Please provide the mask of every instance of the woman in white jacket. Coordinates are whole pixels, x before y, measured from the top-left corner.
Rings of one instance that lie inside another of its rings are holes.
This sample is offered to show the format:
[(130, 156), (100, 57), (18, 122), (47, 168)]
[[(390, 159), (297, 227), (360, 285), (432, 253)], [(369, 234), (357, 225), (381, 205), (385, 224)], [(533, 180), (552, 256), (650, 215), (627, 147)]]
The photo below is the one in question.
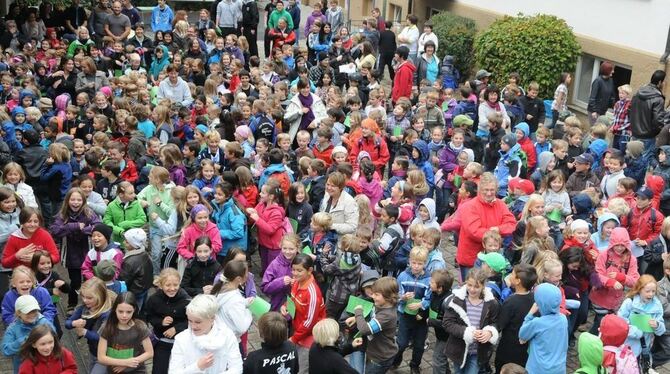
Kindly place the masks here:
[(240, 286), (246, 284), (247, 274), (247, 263), (244, 261), (236, 261), (235, 260), (227, 263), (212, 289), (211, 294), (216, 297), (219, 308), (217, 316), (234, 334), (239, 341), (241, 336), (249, 330), (253, 318), (251, 313), (247, 307), (248, 303), (240, 291)]
[(293, 96), (290, 101), (285, 113), (284, 119), (289, 128), (289, 135), (292, 143), (299, 130), (311, 130), (316, 128), (322, 119), (327, 118), (327, 113), (326, 108), (322, 100), (317, 96), (310, 92), (310, 82), (305, 78), (300, 78), (297, 84), (298, 94)]
[(216, 318), (219, 307), (214, 296), (203, 294), (195, 296), (186, 309), (189, 327), (176, 336), (170, 359), (169, 374), (188, 374), (192, 373), (213, 374), (238, 374), (243, 372), (243, 363), (237, 341), (233, 333)]

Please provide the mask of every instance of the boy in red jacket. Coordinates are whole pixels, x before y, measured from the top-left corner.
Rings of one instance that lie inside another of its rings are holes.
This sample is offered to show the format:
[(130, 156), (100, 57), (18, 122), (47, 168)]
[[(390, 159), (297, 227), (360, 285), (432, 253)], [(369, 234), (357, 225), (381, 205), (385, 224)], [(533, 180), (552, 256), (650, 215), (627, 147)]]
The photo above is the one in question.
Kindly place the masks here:
[(408, 60), (409, 54), (409, 48), (405, 46), (401, 46), (396, 49), (394, 58), (397, 62), (397, 66), (393, 82), (392, 95), (391, 93), (392, 103), (395, 105), (399, 98), (402, 97), (411, 98), (412, 90), (412, 85), (414, 74), (416, 68), (412, 62)]
[(636, 192), (636, 206), (632, 208), (629, 214), (622, 217), (621, 226), (627, 229), (630, 237), (632, 246), (631, 251), (634, 257), (638, 258), (643, 256), (644, 248), (660, 235), (664, 217), (660, 211), (652, 207), (653, 192), (650, 188), (643, 186)]
[(521, 122), (515, 126), (515, 133), (517, 142), (526, 155), (527, 159), (527, 170), (532, 171), (536, 164), (537, 160), (535, 147), (529, 136), (530, 136), (530, 131), (529, 126), (526, 122)]

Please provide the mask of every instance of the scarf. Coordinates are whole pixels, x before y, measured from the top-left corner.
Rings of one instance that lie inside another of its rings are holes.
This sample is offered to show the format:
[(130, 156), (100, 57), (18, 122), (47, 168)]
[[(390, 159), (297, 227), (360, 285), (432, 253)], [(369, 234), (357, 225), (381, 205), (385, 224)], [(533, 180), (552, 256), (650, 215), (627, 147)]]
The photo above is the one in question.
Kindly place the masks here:
[(302, 130), (307, 129), (310, 123), (315, 120), (315, 117), (311, 107), (314, 101), (313, 97), (311, 93), (307, 96), (303, 96), (302, 94), (298, 94), (299, 101), (303, 107), (309, 108), (309, 112), (305, 113), (302, 115), (299, 128)]
[(498, 112), (499, 110), (500, 112), (499, 102), (495, 102), (493, 105), (489, 100), (485, 100), (486, 104), (492, 109), (493, 109)]

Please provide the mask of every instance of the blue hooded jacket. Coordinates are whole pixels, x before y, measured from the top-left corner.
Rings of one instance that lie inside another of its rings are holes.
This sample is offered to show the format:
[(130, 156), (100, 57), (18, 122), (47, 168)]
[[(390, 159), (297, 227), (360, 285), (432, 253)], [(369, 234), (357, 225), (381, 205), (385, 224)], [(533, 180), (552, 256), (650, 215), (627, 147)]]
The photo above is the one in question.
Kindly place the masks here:
[(525, 122), (519, 122), (514, 128), (514, 130), (520, 130), (524, 133), (524, 137), (529, 137), (530, 133), (529, 125)]
[(19, 106), (17, 107), (22, 107), (23, 103), (23, 99), (26, 97), (30, 97), (32, 100), (30, 106), (36, 106), (35, 103), (35, 95), (33, 91), (28, 89), (24, 89), (20, 91), (19, 100)]
[(423, 171), (427, 182), (429, 187), (429, 191), (427, 196), (432, 196), (432, 192), (434, 187), (434, 174), (432, 165), (430, 161), (430, 152), (428, 146), (426, 142), (422, 140), (417, 140), (411, 146), (419, 152), (419, 159), (413, 159), (414, 164)]
[(236, 247), (246, 250), (247, 246), (247, 236), (246, 217), (243, 211), (237, 206), (232, 198), (230, 198), (222, 204), (217, 204), (214, 200), (212, 203), (213, 210), (212, 217), (217, 226), (222, 239), (223, 246), (217, 256), (225, 257), (231, 248)]
[(272, 174), (277, 173), (286, 172), (288, 175), (291, 183), (293, 183), (294, 179), (292, 175), (286, 168), (284, 164), (272, 164), (267, 167), (263, 172), (259, 179), (258, 185), (259, 191), (267, 181)]
[[(26, 120), (25, 122), (25, 120), (26, 112), (24, 108), (20, 106), (17, 106), (12, 110), (11, 115), (12, 121), (15, 125), (15, 130), (18, 130), (25, 131)], [(20, 114), (24, 114), (24, 122), (19, 124), (16, 120), (16, 116)]]
[(174, 18), (174, 14), (171, 8), (166, 4), (164, 9), (162, 9), (158, 6), (155, 6), (152, 11), (151, 22), (151, 27), (154, 32), (159, 31), (165, 32), (168, 31), (172, 31), (172, 22)]
[(3, 139), (10, 149), (10, 152), (14, 155), (19, 151), (23, 149), (22, 144), (16, 139), (16, 135), (15, 131), (16, 129), (14, 123), (11, 121), (7, 121), (2, 124), (2, 129), (4, 133)]
[(609, 243), (609, 237), (604, 239), (602, 237), (602, 228), (604, 224), (609, 221), (615, 221), (617, 228), (620, 224), (619, 219), (612, 213), (607, 212), (599, 216), (597, 223), (597, 231), (592, 234), (591, 237), (592, 240), (597, 249), (602, 252), (608, 249)]
[[(574, 208), (574, 212), (573, 219), (582, 219), (588, 222), (590, 227), (592, 226), (591, 215), (593, 212), (593, 202), (589, 196), (585, 193), (581, 193), (572, 198), (572, 204)], [(591, 231), (593, 231), (591, 227)]]
[(42, 315), (40, 313), (37, 318), (33, 323), (27, 324), (18, 320), (9, 325), (2, 340), (2, 352), (5, 356), (12, 357), (14, 370), (14, 373), (17, 373), (22, 361), (21, 357), (19, 354), (21, 346), (25, 341), (32, 330), (34, 328), (39, 325), (46, 324), (53, 330), (56, 331), (51, 321), (50, 321)]
[(591, 170), (598, 173), (602, 168), (601, 162), (604, 154), (608, 147), (608, 145), (606, 141), (602, 139), (596, 139), (588, 146), (587, 152), (593, 155), (594, 161), (591, 167)]
[[(496, 167), (494, 170), (494, 174), (499, 183), (498, 194), (499, 197), (503, 197), (507, 195), (508, 184), (510, 179), (515, 177), (519, 177), (522, 166), (520, 157), (518, 156), (521, 149), (519, 144), (517, 142), (507, 153), (499, 149), (500, 158)], [(510, 171), (510, 166), (513, 162), (517, 162), (516, 171), (514, 172)]]
[(566, 360), (568, 345), (567, 318), (561, 314), (559, 309), (562, 297), (560, 288), (548, 283), (542, 283), (534, 289), (534, 299), (539, 309), (540, 317), (531, 314), (527, 314), (519, 331), (519, 339), (528, 342), (529, 348), (529, 356), (526, 367), (529, 373), (566, 374)]

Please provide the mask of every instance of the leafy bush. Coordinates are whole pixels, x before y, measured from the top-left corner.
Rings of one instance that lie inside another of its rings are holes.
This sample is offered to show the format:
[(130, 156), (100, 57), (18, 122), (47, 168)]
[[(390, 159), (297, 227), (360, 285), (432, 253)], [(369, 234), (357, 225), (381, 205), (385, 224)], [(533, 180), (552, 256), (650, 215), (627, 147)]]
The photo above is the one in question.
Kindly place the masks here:
[(461, 73), (462, 79), (466, 79), (470, 74), (474, 63), (473, 52), (473, 45), (476, 33), (475, 23), (471, 19), (458, 16), (446, 11), (442, 11), (431, 18), (433, 25), (433, 31), (437, 35), (439, 43), (437, 54), (440, 60), (447, 54), (454, 56), (454, 63), (456, 67)]
[(494, 81), (501, 86), (507, 85), (507, 75), (512, 72), (518, 72), (521, 77), (521, 83), (524, 87), (531, 81), (537, 81), (540, 86), (540, 97), (547, 98), (553, 97), (554, 90), (558, 83), (559, 76), (563, 72), (571, 72), (575, 70), (577, 60), (580, 53), (580, 47), (571, 29), (565, 21), (554, 16), (548, 15), (526, 16), (521, 14), (517, 17), (507, 16), (494, 22), (488, 29), (482, 31), (475, 40), (475, 56), (478, 66), (492, 72)]

